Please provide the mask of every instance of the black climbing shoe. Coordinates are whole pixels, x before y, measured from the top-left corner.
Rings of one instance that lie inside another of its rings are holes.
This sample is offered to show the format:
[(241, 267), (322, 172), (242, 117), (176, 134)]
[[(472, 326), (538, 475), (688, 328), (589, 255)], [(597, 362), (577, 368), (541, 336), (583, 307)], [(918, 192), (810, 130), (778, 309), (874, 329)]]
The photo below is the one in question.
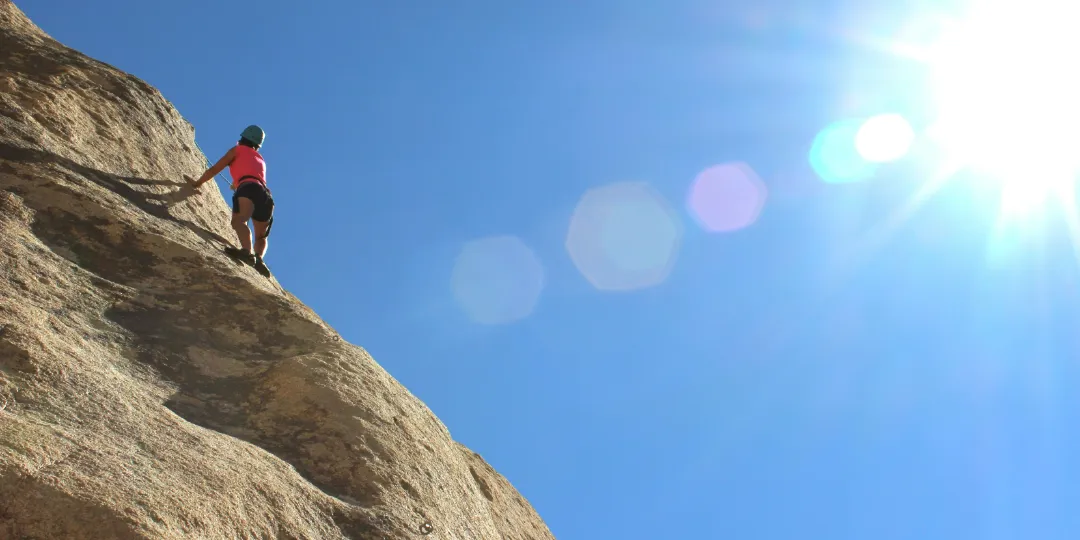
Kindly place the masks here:
[(268, 268), (261, 257), (255, 256), (254, 268), (263, 276), (269, 278), (271, 274)]
[(231, 257), (241, 262), (251, 265), (255, 265), (257, 261), (257, 257), (251, 252), (229, 246), (224, 248), (224, 252)]

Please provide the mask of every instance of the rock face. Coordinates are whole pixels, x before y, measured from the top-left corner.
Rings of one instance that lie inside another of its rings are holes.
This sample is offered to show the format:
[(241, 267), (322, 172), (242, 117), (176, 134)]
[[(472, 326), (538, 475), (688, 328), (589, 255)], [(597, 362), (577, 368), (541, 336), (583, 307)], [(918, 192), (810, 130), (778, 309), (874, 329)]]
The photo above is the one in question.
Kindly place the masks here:
[(183, 187), (184, 176), (197, 177), (207, 165), (194, 143), (193, 130), (159, 92), (138, 79), (59, 44), (35, 26), (8, 0), (0, 0), (0, 539), (188, 538), (363, 539), (549, 539), (554, 538), (529, 504), (477, 455), (454, 441), (438, 419), (359, 347), (346, 343), (314, 313), (274, 282), (221, 254), (221, 244), (232, 240), (228, 205), (214, 188), (195, 195)]

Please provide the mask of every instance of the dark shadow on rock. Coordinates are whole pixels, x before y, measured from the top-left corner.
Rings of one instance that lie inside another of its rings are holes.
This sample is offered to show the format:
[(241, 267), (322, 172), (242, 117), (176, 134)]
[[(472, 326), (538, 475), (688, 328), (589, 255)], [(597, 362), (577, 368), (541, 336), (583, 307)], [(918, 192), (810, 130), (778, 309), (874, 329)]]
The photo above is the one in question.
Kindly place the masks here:
[[(234, 245), (230, 241), (203, 227), (190, 221), (173, 216), (169, 211), (170, 207), (193, 194), (189, 184), (180, 181), (160, 180), (119, 176), (86, 166), (65, 157), (38, 149), (25, 148), (0, 141), (0, 159), (23, 163), (33, 164), (52, 163), (86, 178), (100, 186), (121, 196), (146, 213), (184, 226), (206, 240), (214, 241), (223, 245)], [(147, 186), (179, 186), (179, 191), (163, 194), (151, 194), (140, 192), (127, 184)]]
[[(327, 475), (327, 467), (311, 455), (311, 446), (327, 440), (331, 444), (348, 438), (324, 427), (331, 412), (306, 399), (297, 414), (277, 414), (266, 385), (273, 385), (273, 373), (280, 364), (325, 351), (333, 340), (320, 340), (314, 325), (309, 338), (293, 336), (281, 329), (295, 327), (302, 321), (275, 303), (276, 295), (250, 294), (214, 279), (207, 268), (188, 268), (191, 273), (207, 272), (194, 280), (213, 285), (211, 290), (195, 293), (154, 291), (116, 304), (106, 310), (103, 316), (125, 330), (133, 337), (125, 356), (150, 369), (176, 389), (162, 404), (191, 423), (256, 445), (292, 465), (306, 479), (327, 494), (361, 507), (373, 508), (382, 502), (375, 491), (359, 490), (346, 479)], [(351, 467), (352, 474), (374, 475), (358, 452), (357, 460)], [(234, 317), (237, 310), (263, 314), (256, 318)], [(254, 347), (249, 344), (253, 338), (260, 344)], [(274, 419), (267, 424), (266, 415)], [(262, 415), (263, 421), (252, 420)]]
[(0, 538), (39, 539), (69, 539), (86, 538), (92, 534), (100, 538), (128, 539), (135, 540), (145, 537), (140, 533), (138, 524), (124, 515), (104, 508), (99, 504), (78, 498), (57, 485), (52, 485), (46, 480), (28, 475), (15, 473), (6, 478), (0, 485)]

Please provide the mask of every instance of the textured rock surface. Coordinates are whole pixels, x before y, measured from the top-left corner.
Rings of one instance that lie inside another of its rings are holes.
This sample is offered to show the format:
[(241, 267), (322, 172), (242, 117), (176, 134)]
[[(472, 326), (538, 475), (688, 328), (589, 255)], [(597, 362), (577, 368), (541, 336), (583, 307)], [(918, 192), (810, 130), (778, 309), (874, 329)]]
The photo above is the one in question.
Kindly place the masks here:
[(0, 538), (391, 538), (549, 539), (553, 537), (528, 503), (477, 455), (455, 442), (437, 418), (358, 347), (342, 341), (331, 328), (276, 283), (220, 254), (220, 243), (231, 238), (226, 203), (215, 189), (194, 195), (181, 188), (183, 177), (201, 174), (205, 159), (194, 146), (193, 130), (160, 94), (142, 81), (61, 45), (36, 28), (10, 1), (0, 0)]

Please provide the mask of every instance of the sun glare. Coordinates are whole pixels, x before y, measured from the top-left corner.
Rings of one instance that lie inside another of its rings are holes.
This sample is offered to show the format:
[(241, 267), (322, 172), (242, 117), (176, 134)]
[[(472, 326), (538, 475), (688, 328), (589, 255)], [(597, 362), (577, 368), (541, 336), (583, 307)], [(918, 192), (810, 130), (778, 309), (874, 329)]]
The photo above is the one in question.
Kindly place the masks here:
[(1077, 126), (1080, 122), (1080, 78), (1072, 67), (1072, 57), (1080, 45), (1080, 33), (1070, 26), (1070, 3), (1026, 2), (994, 2), (975, 7), (961, 23), (949, 30), (930, 52), (938, 120), (929, 133), (953, 159), (979, 172), (981, 176), (997, 179), (1002, 192), (1002, 210), (1011, 213), (1031, 211), (1066, 186), (1080, 168), (1080, 139)]

